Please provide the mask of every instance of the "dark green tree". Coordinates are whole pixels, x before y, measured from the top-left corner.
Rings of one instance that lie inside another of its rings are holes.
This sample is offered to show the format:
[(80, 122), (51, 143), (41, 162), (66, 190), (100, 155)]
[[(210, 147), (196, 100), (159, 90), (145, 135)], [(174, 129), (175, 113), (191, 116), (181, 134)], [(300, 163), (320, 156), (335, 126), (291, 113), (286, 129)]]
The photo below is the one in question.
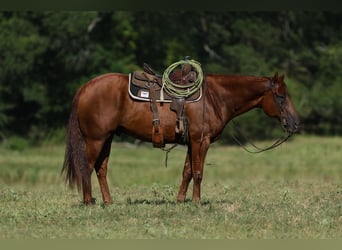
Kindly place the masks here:
[[(67, 121), (73, 96), (78, 87), (97, 75), (109, 72), (120, 72), (127, 73), (140, 68), (145, 61), (161, 73), (172, 63), (188, 56), (201, 62), (204, 72), (273, 76), (276, 71), (287, 74), (285, 80), (303, 122), (305, 133), (331, 134), (342, 135), (341, 116), (342, 105), (340, 95), (342, 89), (340, 73), (342, 69), (342, 17), (341, 12), (325, 11), (308, 12), (304, 11), (242, 12), (181, 11), (156, 11), (152, 12), (132, 11), (49, 11), (47, 12), (0, 12), (0, 139), (12, 135), (18, 135), (38, 140), (44, 136), (48, 131), (64, 127)], [(238, 119), (239, 128), (249, 137), (261, 139), (274, 137), (280, 133), (279, 126), (260, 112), (256, 111), (244, 115)], [(229, 124), (223, 136), (227, 143), (231, 141), (229, 134), (232, 129)]]

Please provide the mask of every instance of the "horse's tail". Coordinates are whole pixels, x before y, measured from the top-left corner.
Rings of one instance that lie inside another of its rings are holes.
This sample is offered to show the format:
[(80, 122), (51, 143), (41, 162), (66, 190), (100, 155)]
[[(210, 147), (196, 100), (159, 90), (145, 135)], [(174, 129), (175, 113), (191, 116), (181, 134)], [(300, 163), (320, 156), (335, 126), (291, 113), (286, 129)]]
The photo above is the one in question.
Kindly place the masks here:
[[(88, 167), (88, 163), (86, 155), (86, 146), (85, 141), (80, 130), (79, 123), (77, 115), (77, 108), (79, 99), (80, 91), (78, 91), (73, 100), (72, 106), (72, 110), (70, 115), (67, 127), (66, 142), (66, 147), (64, 161), (63, 166), (61, 172), (65, 174), (65, 180), (69, 187), (74, 188), (76, 184), (78, 190), (80, 190), (82, 185), (87, 185), (88, 179), (85, 175), (89, 175)], [(82, 180), (85, 181), (82, 184)]]

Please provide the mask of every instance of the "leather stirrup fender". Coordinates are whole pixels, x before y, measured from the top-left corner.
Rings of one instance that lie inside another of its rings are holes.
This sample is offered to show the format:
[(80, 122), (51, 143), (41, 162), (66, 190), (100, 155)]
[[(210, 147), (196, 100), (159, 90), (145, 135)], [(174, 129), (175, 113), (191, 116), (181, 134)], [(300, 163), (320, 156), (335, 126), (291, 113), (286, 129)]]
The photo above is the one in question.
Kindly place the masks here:
[(159, 123), (157, 126), (153, 125), (152, 128), (152, 139), (153, 147), (157, 148), (161, 148), (165, 147), (164, 139), (163, 136), (163, 132), (161, 127)]
[(152, 83), (150, 86), (150, 90), (149, 88), (151, 99), (151, 109), (153, 113), (152, 132), (152, 142), (154, 147), (160, 148), (165, 146), (162, 129), (160, 125), (160, 121), (158, 111), (156, 100), (155, 85), (157, 83)]

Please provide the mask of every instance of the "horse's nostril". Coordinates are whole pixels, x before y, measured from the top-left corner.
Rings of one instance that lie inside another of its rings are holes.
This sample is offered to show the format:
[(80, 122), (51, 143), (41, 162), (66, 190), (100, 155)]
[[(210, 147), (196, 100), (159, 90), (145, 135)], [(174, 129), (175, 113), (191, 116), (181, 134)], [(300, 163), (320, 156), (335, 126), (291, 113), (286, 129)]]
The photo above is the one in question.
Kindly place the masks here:
[(284, 117), (282, 120), (282, 122), (286, 127), (287, 125), (287, 121)]
[(294, 130), (293, 128), (294, 131), (292, 132), (298, 132), (300, 129), (300, 124), (296, 123), (294, 123)]

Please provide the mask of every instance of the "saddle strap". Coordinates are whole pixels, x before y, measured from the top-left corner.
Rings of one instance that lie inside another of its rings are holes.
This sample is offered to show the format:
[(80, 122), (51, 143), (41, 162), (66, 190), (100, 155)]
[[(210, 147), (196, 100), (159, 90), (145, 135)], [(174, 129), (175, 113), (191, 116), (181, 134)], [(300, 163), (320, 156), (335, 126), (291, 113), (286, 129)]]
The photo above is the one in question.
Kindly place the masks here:
[(149, 90), (151, 99), (151, 109), (153, 114), (153, 118), (152, 137), (152, 142), (154, 147), (161, 148), (165, 146), (162, 129), (160, 125), (160, 121), (158, 111), (157, 105), (156, 98), (155, 82), (151, 82)]
[(158, 110), (156, 102), (155, 85), (155, 83), (151, 83), (149, 89), (149, 94), (151, 98), (151, 102), (150, 104), (151, 110), (153, 114), (153, 124), (155, 128), (155, 129), (158, 133), (158, 129), (157, 127), (159, 124), (160, 123), (159, 118)]

